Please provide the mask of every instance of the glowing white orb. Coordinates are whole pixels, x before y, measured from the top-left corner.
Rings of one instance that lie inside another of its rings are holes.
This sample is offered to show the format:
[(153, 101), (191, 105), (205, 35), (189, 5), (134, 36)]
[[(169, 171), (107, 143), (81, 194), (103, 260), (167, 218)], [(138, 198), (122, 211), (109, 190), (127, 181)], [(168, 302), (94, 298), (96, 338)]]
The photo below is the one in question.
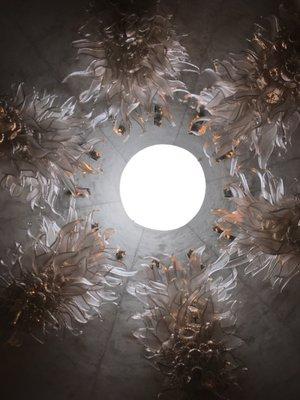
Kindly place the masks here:
[(125, 167), (122, 174), (120, 184), (120, 192), (122, 203), (126, 212), (130, 219), (144, 227), (156, 230), (165, 231), (176, 229), (185, 225), (194, 218), (200, 209), (204, 199), (206, 186), (205, 178), (203, 170), (197, 159), (188, 151), (182, 148), (171, 145), (155, 145), (146, 148), (140, 151), (131, 158)]

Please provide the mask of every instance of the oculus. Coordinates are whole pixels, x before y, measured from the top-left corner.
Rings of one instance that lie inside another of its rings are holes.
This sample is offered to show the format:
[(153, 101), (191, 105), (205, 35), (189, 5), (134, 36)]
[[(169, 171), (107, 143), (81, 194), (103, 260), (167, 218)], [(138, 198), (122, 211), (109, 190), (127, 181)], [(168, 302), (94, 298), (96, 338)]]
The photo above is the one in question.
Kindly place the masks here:
[(186, 150), (177, 146), (160, 144), (145, 148), (133, 156), (127, 164), (122, 174), (120, 184), (120, 192), (122, 203), (126, 212), (130, 219), (144, 227), (156, 230), (165, 231), (176, 229), (185, 225), (193, 219), (200, 209), (204, 199), (206, 185), (204, 173), (202, 168), (196, 157)]

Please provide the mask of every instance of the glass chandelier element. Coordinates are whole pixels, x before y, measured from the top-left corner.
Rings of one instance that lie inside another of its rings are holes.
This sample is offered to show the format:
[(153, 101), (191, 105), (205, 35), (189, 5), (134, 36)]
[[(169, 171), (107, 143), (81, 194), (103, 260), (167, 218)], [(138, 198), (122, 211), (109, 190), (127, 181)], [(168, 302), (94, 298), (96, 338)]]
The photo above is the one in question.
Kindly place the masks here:
[(290, 15), (281, 19), (270, 17), (264, 26), (256, 25), (254, 33), (250, 41), (251, 48), (239, 54), (231, 54), (229, 58), (223, 61), (215, 61), (214, 70), (207, 70), (206, 74), (212, 84), (209, 88), (202, 91), (199, 96), (195, 95), (189, 96), (196, 100), (197, 115), (192, 123), (191, 130), (194, 134), (202, 136), (207, 140), (204, 147), (209, 157), (218, 161), (225, 159), (231, 159), (231, 174), (249, 167), (253, 162), (253, 156), (257, 157), (258, 165), (262, 170), (267, 168), (270, 157), (276, 148), (285, 152), (292, 136), (299, 126), (300, 118), (300, 61), (299, 15)]
[(93, 147), (100, 139), (88, 139), (87, 137), (91, 129), (89, 122), (81, 118), (76, 111), (76, 103), (72, 97), (60, 106), (58, 96), (35, 92), (25, 96), (23, 85), (19, 85), (15, 98), (10, 100), (0, 99), (0, 166), (1, 186), (9, 191), (11, 195), (18, 197), (25, 197), (32, 207), (45, 202), (54, 210), (54, 204), (60, 188), (65, 188), (75, 195), (76, 191), (74, 176), (77, 172), (86, 173), (93, 173), (98, 171), (89, 162), (94, 156)]
[(138, 124), (143, 130), (148, 117), (154, 118), (154, 123), (160, 127), (163, 117), (174, 125), (169, 104), (177, 92), (187, 92), (186, 86), (180, 79), (180, 73), (184, 71), (198, 72), (198, 68), (188, 62), (188, 55), (185, 48), (180, 44), (179, 39), (174, 30), (170, 17), (158, 14), (141, 16), (133, 14), (120, 14), (110, 26), (105, 26), (101, 19), (94, 16), (80, 31), (86, 37), (73, 43), (78, 50), (78, 56), (84, 56), (88, 63), (86, 70), (73, 72), (66, 79), (73, 77), (85, 78), (86, 81), (90, 81), (90, 87), (81, 93), (80, 98), (83, 103), (93, 101), (92, 119), (94, 126), (110, 119), (112, 123), (114, 132), (119, 135), (123, 135), (129, 132), (133, 122)]
[[(206, 391), (219, 395), (235, 382), (238, 368), (233, 356), (231, 350), (237, 343), (229, 333), (232, 328), (234, 320), (231, 310), (229, 298), (231, 290), (236, 285), (235, 272), (226, 279), (219, 278), (215, 281), (209, 278), (209, 268), (203, 255), (204, 247), (188, 252), (189, 262), (183, 265), (176, 257), (166, 257), (162, 260), (154, 258), (137, 273), (138, 282), (131, 282), (128, 288), (129, 293), (136, 297), (144, 305), (144, 311), (136, 314), (133, 318), (143, 324), (133, 335), (145, 346), (146, 356), (166, 378), (166, 389), (181, 389), (186, 390), (191, 384), (201, 392)], [(226, 304), (226, 311), (221, 309)]]
[(3, 257), (1, 261), (2, 273), (0, 279), (0, 339), (18, 347), (22, 343), (27, 334), (42, 343), (50, 333), (61, 333), (66, 330), (75, 333), (80, 333), (77, 327), (100, 315), (101, 308), (104, 303), (117, 301), (118, 295), (114, 290), (122, 284), (123, 279), (134, 274), (126, 271), (121, 261), (117, 261), (114, 253), (108, 246), (108, 241), (113, 232), (111, 229), (100, 231), (97, 224), (93, 224), (92, 215), (84, 219), (77, 219), (71, 221), (57, 231), (52, 221), (44, 217), (41, 232), (36, 238), (34, 243), (25, 248), (17, 244), (14, 250), (8, 252), (7, 257)]
[(231, 186), (232, 200), (237, 208), (233, 211), (223, 209), (215, 210), (215, 214), (219, 216), (218, 224), (223, 230), (222, 235), (230, 233), (235, 239), (225, 247), (218, 264), (218, 268), (244, 266), (246, 271), (255, 274), (262, 273), (274, 284), (278, 283), (284, 287), (295, 275), (299, 274), (300, 256), (300, 203), (298, 197), (284, 195), (283, 183), (281, 179), (276, 179), (268, 173), (258, 174), (261, 181), (261, 191), (259, 196), (253, 196), (250, 192), (246, 179), (242, 175), (243, 187), (236, 185)]

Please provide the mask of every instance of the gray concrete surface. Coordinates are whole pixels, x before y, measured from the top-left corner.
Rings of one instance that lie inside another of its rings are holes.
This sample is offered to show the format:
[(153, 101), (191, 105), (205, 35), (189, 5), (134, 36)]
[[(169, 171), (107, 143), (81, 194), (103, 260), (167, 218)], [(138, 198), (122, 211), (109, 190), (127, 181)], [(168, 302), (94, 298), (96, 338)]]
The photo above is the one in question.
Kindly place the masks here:
[[(205, 244), (212, 253), (216, 252), (216, 236), (211, 230), (213, 219), (209, 210), (224, 205), (223, 186), (230, 179), (223, 164), (211, 169), (203, 153), (199, 139), (185, 133), (192, 114), (182, 105), (174, 104), (175, 129), (164, 124), (160, 129), (150, 124), (145, 135), (134, 129), (127, 143), (113, 135), (108, 126), (98, 131), (104, 142), (98, 147), (104, 154), (102, 176), (84, 179), (82, 185), (91, 187), (93, 195), (90, 199), (78, 200), (79, 213), (83, 214), (95, 208), (100, 210), (96, 214), (102, 226), (113, 227), (117, 230), (113, 243), (127, 250), (126, 262), (129, 268), (139, 265), (143, 256), (171, 252), (183, 257), (189, 248)], [(84, 327), (84, 335), (77, 337), (67, 335), (64, 341), (53, 337), (43, 346), (30, 342), (19, 349), (0, 347), (0, 400), (28, 399), (35, 400), (150, 400), (155, 399), (161, 387), (162, 378), (143, 357), (141, 347), (130, 335), (136, 324), (128, 318), (140, 307), (125, 291), (121, 295), (118, 307), (109, 307), (104, 312), (104, 323), (96, 320)], [(299, 343), (300, 319), (297, 310), (300, 300), (299, 279), (292, 282), (284, 293), (271, 289), (268, 283), (240, 275), (236, 297), (240, 304), (237, 332), (246, 340), (238, 354), (250, 370), (242, 381), (242, 391), (232, 397), (242, 400), (295, 400), (300, 398), (299, 365)], [(24, 81), (29, 85), (60, 93), (65, 96), (78, 94), (78, 87), (73, 83), (61, 85), (62, 78), (79, 66), (70, 42), (77, 37), (76, 31), (84, 19), (85, 0), (52, 0), (47, 1), (29, 0), (0, 0), (0, 87), (2, 92), (8, 91), (11, 83)], [(206, 174), (207, 186), (206, 198), (198, 215), (186, 226), (171, 232), (159, 232), (141, 228), (128, 219), (120, 203), (119, 190), (120, 175), (129, 158), (144, 147), (157, 143), (175, 144), (191, 151), (200, 161)], [(190, 34), (184, 41), (193, 62), (202, 68), (209, 66), (213, 59), (225, 56), (230, 51), (238, 51), (246, 45), (246, 37), (250, 35), (253, 23), (261, 16), (275, 12), (280, 1), (274, 0), (192, 0), (172, 1), (167, 2), (175, 15), (178, 31)], [(299, 147), (293, 145), (287, 161), (275, 162), (274, 169), (282, 174), (296, 176), (299, 169)], [(1, 235), (9, 234), (11, 241), (17, 234), (22, 237), (26, 225), (26, 220), (17, 233), (11, 223), (8, 228), (2, 221)], [(24, 220), (38, 218), (26, 206), (18, 205)], [(194, 77), (187, 77), (191, 90), (197, 91), (202, 84)], [(1, 193), (0, 204), (10, 212), (8, 197)]]

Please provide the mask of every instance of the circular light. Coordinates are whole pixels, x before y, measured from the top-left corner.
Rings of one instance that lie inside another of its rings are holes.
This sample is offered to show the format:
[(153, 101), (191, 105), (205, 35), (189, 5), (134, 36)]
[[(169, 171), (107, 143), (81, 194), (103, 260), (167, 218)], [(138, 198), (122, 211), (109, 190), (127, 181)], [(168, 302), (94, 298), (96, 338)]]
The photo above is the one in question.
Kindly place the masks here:
[(120, 184), (120, 193), (122, 202), (127, 215), (138, 224), (144, 227), (157, 230), (164, 231), (180, 228), (193, 219), (200, 209), (204, 199), (206, 186), (204, 172), (198, 160), (188, 151), (182, 148), (171, 145), (155, 145), (146, 148), (140, 151), (131, 158), (125, 167), (122, 174)]

